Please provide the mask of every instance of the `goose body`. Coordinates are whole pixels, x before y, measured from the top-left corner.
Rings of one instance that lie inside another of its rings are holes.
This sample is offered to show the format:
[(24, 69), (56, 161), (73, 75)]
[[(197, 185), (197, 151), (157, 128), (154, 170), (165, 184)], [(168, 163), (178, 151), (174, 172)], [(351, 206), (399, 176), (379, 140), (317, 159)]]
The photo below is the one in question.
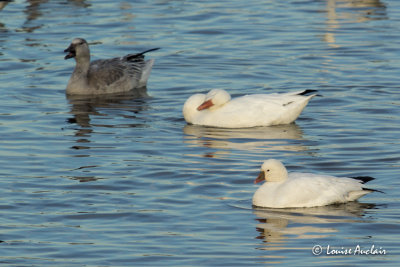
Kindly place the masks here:
[(150, 49), (141, 53), (127, 55), (119, 58), (105, 59), (90, 61), (90, 52), (88, 44), (83, 38), (75, 38), (70, 45), (64, 52), (68, 53), (64, 59), (75, 58), (76, 64), (75, 68), (69, 80), (66, 90), (66, 94), (93, 95), (128, 92), (136, 88), (145, 87), (154, 63), (154, 59), (144, 61), (144, 53), (156, 50), (159, 48)]
[(281, 94), (276, 93), (270, 94), (259, 94), (247, 95), (231, 99), (229, 93), (224, 90), (218, 89), (213, 89), (207, 94), (195, 94), (188, 98), (183, 107), (183, 114), (186, 121), (191, 124), (216, 127), (229, 128), (241, 128), (261, 126), (267, 126), (283, 124), (288, 124), (296, 120), (309, 101), (316, 94), (307, 96), (303, 95), (306, 91), (300, 91)]
[(371, 177), (366, 177), (342, 178), (326, 175), (307, 173), (300, 173), (296, 172), (288, 173), (284, 165), (278, 160), (271, 159), (264, 162), (262, 166), (260, 174), (255, 181), (255, 183), (260, 182), (265, 180), (265, 183), (254, 193), (252, 201), (253, 205), (258, 207), (279, 208), (310, 207), (323, 206), (338, 203), (343, 203), (356, 200), (361, 197), (369, 193), (377, 190), (365, 188), (363, 184), (374, 179)]

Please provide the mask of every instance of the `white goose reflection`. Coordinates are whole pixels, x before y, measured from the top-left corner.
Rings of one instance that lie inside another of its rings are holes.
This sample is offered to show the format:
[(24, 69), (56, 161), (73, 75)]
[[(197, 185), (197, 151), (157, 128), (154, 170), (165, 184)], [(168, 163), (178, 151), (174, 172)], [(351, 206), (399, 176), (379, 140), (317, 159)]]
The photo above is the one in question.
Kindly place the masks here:
[(327, 0), (326, 5), (326, 13), (327, 19), (326, 23), (327, 27), (323, 39), (330, 46), (334, 48), (341, 47), (336, 42), (335, 33), (344, 23), (349, 22), (354, 22), (359, 23), (374, 20), (380, 20), (387, 19), (386, 5), (379, 0)]
[(262, 150), (297, 151), (302, 151), (307, 150), (307, 147), (300, 142), (294, 142), (294, 140), (298, 140), (305, 141), (301, 128), (295, 124), (290, 124), (288, 125), (282, 125), (266, 127), (260, 127), (236, 129), (230, 129), (207, 127), (195, 125), (187, 125), (183, 128), (184, 136), (184, 141), (188, 146), (205, 147), (220, 149), (233, 149), (249, 151)]
[(256, 229), (260, 234), (256, 237), (263, 240), (263, 246), (258, 249), (265, 250), (277, 250), (281, 249), (285, 242), (289, 239), (310, 239), (323, 238), (339, 231), (334, 226), (341, 223), (348, 223), (367, 222), (363, 217), (365, 210), (375, 208), (376, 205), (356, 202), (349, 202), (349, 203), (311, 208), (270, 209), (254, 209), (253, 213), (256, 215), (258, 222)]

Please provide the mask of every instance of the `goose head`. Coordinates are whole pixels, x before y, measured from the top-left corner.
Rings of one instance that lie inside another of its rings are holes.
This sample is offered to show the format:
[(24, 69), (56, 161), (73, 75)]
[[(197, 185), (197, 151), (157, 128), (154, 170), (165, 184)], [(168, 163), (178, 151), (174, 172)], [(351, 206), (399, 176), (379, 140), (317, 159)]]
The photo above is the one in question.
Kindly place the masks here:
[(81, 38), (75, 38), (71, 43), (68, 48), (64, 50), (65, 53), (69, 53), (65, 56), (65, 59), (74, 58), (75, 58), (75, 60), (86, 58), (89, 58), (90, 61), (90, 53), (88, 44), (85, 39)]
[(196, 108), (200, 111), (206, 109), (215, 109), (222, 106), (228, 102), (230, 101), (231, 97), (229, 93), (224, 90), (220, 89), (214, 89), (207, 93), (207, 94), (204, 102)]
[(197, 109), (198, 106), (202, 104), (205, 100), (206, 96), (205, 94), (194, 94), (188, 98), (184, 104), (182, 112), (185, 120), (189, 123), (193, 123), (193, 121), (194, 117), (200, 112)]
[(254, 182), (255, 183), (261, 182), (265, 180), (265, 181), (270, 182), (281, 182), (286, 180), (288, 176), (288, 173), (285, 167), (280, 160), (270, 159), (264, 162), (261, 167), (261, 170), (258, 176)]

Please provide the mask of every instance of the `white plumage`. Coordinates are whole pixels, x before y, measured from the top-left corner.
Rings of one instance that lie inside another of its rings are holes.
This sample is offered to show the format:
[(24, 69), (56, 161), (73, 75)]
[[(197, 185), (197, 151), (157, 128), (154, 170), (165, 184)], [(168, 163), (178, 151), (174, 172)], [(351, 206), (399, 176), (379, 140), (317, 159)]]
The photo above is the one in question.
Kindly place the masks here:
[(298, 117), (309, 101), (316, 94), (307, 96), (303, 95), (307, 91), (302, 91), (280, 94), (276, 93), (270, 94), (261, 94), (247, 95), (231, 99), (229, 93), (224, 90), (218, 89), (213, 89), (207, 95), (203, 94), (195, 94), (188, 98), (183, 107), (183, 114), (186, 121), (191, 124), (216, 127), (229, 128), (241, 128), (261, 126), (267, 126), (292, 123)]
[(320, 175), (309, 173), (300, 173), (296, 172), (288, 173), (284, 165), (279, 160), (270, 159), (263, 163), (260, 174), (255, 181), (255, 183), (260, 182), (265, 180), (266, 182), (257, 190), (253, 196), (253, 205), (260, 207), (279, 208), (308, 207), (323, 206), (338, 203), (344, 203), (349, 201), (353, 201), (373, 191), (379, 191), (371, 189), (364, 188), (362, 184), (374, 179), (371, 177), (365, 177), (343, 178), (325, 175)]

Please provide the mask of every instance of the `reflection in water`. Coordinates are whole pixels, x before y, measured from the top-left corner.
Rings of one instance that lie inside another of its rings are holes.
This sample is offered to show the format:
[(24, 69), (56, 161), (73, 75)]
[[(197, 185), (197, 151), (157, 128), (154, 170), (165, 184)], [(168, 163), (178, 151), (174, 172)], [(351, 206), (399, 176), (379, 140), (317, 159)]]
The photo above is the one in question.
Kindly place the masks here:
[(0, 1), (0, 12), (8, 3), (12, 0), (6, 0), (4, 1)]
[[(76, 145), (72, 146), (71, 149), (76, 150), (81, 150), (81, 153), (75, 154), (74, 157), (89, 157), (90, 155), (88, 151), (91, 149), (93, 127), (107, 128), (130, 127), (143, 127), (144, 123), (139, 123), (135, 120), (138, 113), (148, 108), (145, 100), (147, 95), (146, 88), (142, 88), (142, 90), (136, 90), (133, 92), (129, 92), (122, 94), (116, 94), (90, 97), (88, 96), (66, 96), (71, 106), (71, 110), (70, 113), (74, 115), (66, 120), (68, 123), (78, 125), (79, 127), (75, 129)], [(93, 117), (103, 117), (106, 119), (110, 119), (111, 114), (116, 116), (111, 118), (111, 124), (92, 124)], [(73, 177), (81, 181), (91, 181), (97, 179), (94, 177)], [(128, 124), (121, 124), (120, 118), (135, 122)], [(97, 167), (95, 166), (80, 166), (75, 169), (83, 169)], [(118, 111), (116, 115), (112, 112), (114, 110)]]
[[(42, 16), (42, 12), (40, 8), (40, 5), (44, 3), (48, 2), (48, 0), (28, 0), (29, 5), (27, 6), (25, 11), (24, 11), (26, 15), (26, 24)], [(34, 27), (31, 28), (27, 27), (25, 31), (30, 32), (34, 30), (36, 28)]]
[(356, 202), (349, 202), (349, 203), (309, 208), (272, 209), (254, 209), (254, 213), (258, 218), (259, 223), (256, 230), (259, 232), (258, 239), (262, 239), (264, 246), (258, 249), (267, 250), (281, 250), (285, 242), (291, 239), (308, 239), (323, 238), (330, 234), (338, 231), (333, 225), (344, 223), (365, 222), (366, 220), (362, 218), (366, 209), (373, 209), (376, 205)]
[[(304, 141), (301, 128), (293, 123), (293, 124), (273, 126), (235, 129), (231, 129), (207, 127), (196, 125), (187, 125), (183, 128), (184, 136), (184, 143), (190, 146), (215, 148), (216, 149), (224, 149), (253, 150), (262, 149), (260, 150), (270, 149), (284, 151), (304, 151), (308, 148), (299, 142), (293, 142), (293, 140), (300, 140)], [(207, 154), (205, 156), (209, 157), (214, 155)], [(216, 151), (216, 153), (223, 153), (223, 151)]]
[(340, 47), (336, 43), (335, 37), (335, 33), (338, 28), (340, 28), (340, 24), (343, 23), (343, 20), (349, 22), (363, 22), (373, 20), (380, 20), (387, 19), (386, 9), (386, 5), (379, 0), (327, 0), (327, 27), (326, 32), (323, 38), (324, 41), (334, 48)]
[[(47, 3), (52, 3), (48, 0), (26, 0), (26, 6), (24, 12), (26, 16), (26, 19), (21, 28), (16, 31), (20, 31), (30, 33), (34, 31), (43, 27), (43, 24), (33, 25), (32, 26), (32, 22), (40, 18), (41, 17), (46, 16), (46, 9), (48, 13), (48, 8), (44, 7), (43, 9), (41, 6)], [(86, 3), (85, 4), (85, 0), (70, 0), (66, 2), (79, 7), (87, 7), (91, 5)], [(9, 3), (13, 0), (8, 0), (2, 1), (0, 0), (0, 11)], [(0, 22), (0, 31), (2, 26)], [(65, 9), (68, 10), (68, 8)]]
[[(0, 1), (0, 11), (2, 11), (2, 9), (11, 1)], [(5, 32), (7, 31), (4, 24), (0, 21), (0, 32)], [(2, 55), (1, 52), (0, 55)]]
[[(130, 92), (124, 93), (95, 96), (85, 96), (67, 95), (67, 99), (71, 105), (71, 112), (74, 116), (66, 121), (70, 123), (75, 123), (81, 126), (81, 129), (77, 131), (76, 136), (87, 136), (88, 131), (87, 130), (91, 128), (91, 117), (92, 115), (101, 116), (106, 115), (101, 113), (100, 109), (114, 109), (127, 110), (134, 114), (138, 113), (145, 108), (144, 103), (144, 99), (148, 96), (146, 92), (148, 90), (144, 87)], [(140, 125), (133, 124), (129, 126), (135, 127)], [(134, 99), (136, 103), (131, 103)], [(124, 115), (124, 117), (128, 117), (128, 115)], [(109, 127), (108, 125), (104, 125), (105, 127)], [(136, 117), (133, 114), (132, 117)]]

